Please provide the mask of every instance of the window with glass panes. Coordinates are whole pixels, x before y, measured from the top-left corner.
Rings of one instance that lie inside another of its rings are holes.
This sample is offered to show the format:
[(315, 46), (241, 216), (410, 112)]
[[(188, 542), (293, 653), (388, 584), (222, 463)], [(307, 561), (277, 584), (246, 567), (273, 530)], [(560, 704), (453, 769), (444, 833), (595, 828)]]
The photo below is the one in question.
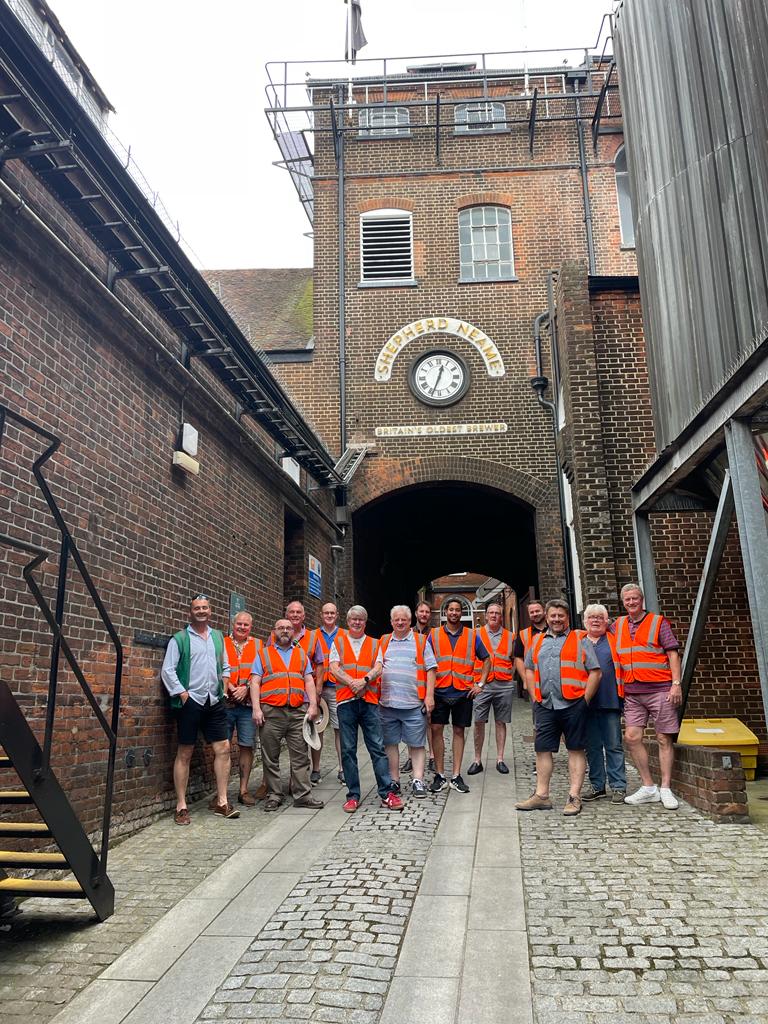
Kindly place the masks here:
[(631, 199), (625, 147), (621, 146), (617, 152), (614, 164), (620, 224), (621, 238), (622, 245), (626, 247), (635, 247), (635, 235), (634, 220)]
[(479, 206), (462, 210), (459, 215), (460, 275), (461, 281), (514, 280), (514, 266), (510, 211), (504, 207), (492, 206)]
[(362, 108), (359, 112), (359, 136), (364, 137), (387, 136), (408, 136), (410, 132), (410, 113), (407, 107), (381, 107)]
[(490, 101), (484, 101), (468, 104), (458, 104), (455, 109), (455, 132), (460, 133), (467, 133), (497, 131), (503, 131), (506, 127), (505, 107), (502, 103)]

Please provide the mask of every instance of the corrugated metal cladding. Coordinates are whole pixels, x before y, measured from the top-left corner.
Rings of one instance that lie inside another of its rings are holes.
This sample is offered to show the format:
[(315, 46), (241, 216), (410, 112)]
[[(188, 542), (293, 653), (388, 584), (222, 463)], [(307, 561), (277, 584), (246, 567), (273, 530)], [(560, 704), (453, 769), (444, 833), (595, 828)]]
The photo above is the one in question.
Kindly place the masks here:
[(636, 223), (636, 243), (649, 353), (658, 448), (665, 447), (768, 334), (768, 0), (625, 0), (617, 14), (615, 46), (623, 105), (625, 135)]

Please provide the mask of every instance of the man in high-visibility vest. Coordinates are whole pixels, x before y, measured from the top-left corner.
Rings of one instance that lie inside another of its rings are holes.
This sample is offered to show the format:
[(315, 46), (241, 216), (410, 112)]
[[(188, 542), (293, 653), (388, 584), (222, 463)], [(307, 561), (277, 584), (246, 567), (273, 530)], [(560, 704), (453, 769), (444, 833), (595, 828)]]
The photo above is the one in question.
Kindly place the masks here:
[[(434, 689), (427, 692), (435, 700), (431, 720), (432, 746), (435, 762), (435, 775), (431, 787), (431, 792), (439, 792), (447, 785), (459, 793), (468, 793), (469, 789), (460, 774), (465, 741), (465, 731), (472, 723), (473, 699), (484, 687), (490, 666), (489, 654), (473, 627), (466, 628), (460, 623), (464, 605), (459, 598), (451, 598), (445, 604), (445, 625), (432, 629), (427, 644), (431, 649), (437, 662)], [(449, 783), (444, 774), (444, 759), (445, 751), (443, 727), (450, 722), (452, 726), (452, 776)], [(481, 662), (480, 676), (476, 680), (475, 663)]]
[(295, 807), (318, 809), (325, 805), (311, 796), (308, 749), (303, 733), (305, 692), (308, 699), (307, 715), (311, 721), (317, 717), (318, 706), (313, 675), (307, 656), (300, 647), (292, 643), (293, 627), (289, 619), (278, 619), (273, 630), (273, 643), (266, 645), (256, 659), (250, 685), (254, 722), (260, 729), (262, 760), (267, 793), (264, 811), (277, 811), (283, 800), (282, 784), (279, 761), (281, 740), (285, 740), (288, 750), (291, 771), (290, 788)]
[[(415, 635), (426, 636), (430, 633), (432, 609), (429, 602), (422, 600), (417, 603), (414, 610), (414, 620), (413, 631)], [(431, 741), (431, 715), (427, 712), (427, 767), (430, 771), (434, 770), (434, 760), (432, 756)], [(400, 766), (400, 772), (413, 772), (412, 759), (408, 756)]]
[[(339, 731), (339, 724), (336, 705), (336, 685), (332, 674), (329, 670), (329, 657), (331, 648), (339, 630), (338, 619), (338, 609), (334, 603), (328, 602), (321, 607), (321, 627), (316, 631), (316, 645), (313, 652), (308, 652), (314, 666), (317, 696), (319, 701), (321, 697), (326, 701), (329, 713), (329, 723), (333, 731), (338, 763), (337, 772), (337, 780), (341, 783), (345, 782), (341, 759), (341, 747)], [(324, 734), (322, 732), (320, 749), (311, 749), (311, 759), (312, 765), (311, 780), (314, 785), (320, 781), (320, 765)]]
[[(493, 603), (487, 606), (485, 613), (485, 624), (479, 631), (479, 637), (491, 656), (491, 666), (484, 689), (474, 700), (474, 760), (467, 770), (469, 776), (483, 772), (482, 756), (486, 727), (493, 707), (496, 745), (496, 770), (501, 774), (510, 774), (504, 759), (507, 730), (507, 724), (511, 723), (514, 690), (513, 679), (515, 668), (513, 657), (515, 634), (503, 627), (503, 607), (499, 604)], [(480, 668), (476, 665), (476, 677), (480, 678)]]
[(528, 602), (526, 610), (531, 625), (520, 630), (515, 639), (513, 655), (514, 655), (516, 669), (524, 688), (527, 694), (527, 687), (524, 660), (528, 649), (537, 634), (546, 632), (547, 626), (544, 604), (537, 598), (533, 598)]
[[(641, 778), (642, 787), (624, 799), (629, 805), (660, 802), (667, 810), (677, 809), (678, 802), (671, 789), (675, 736), (679, 730), (679, 708), (682, 700), (679, 644), (665, 616), (646, 612), (643, 592), (637, 584), (627, 584), (622, 588), (620, 596), (627, 614), (616, 620), (613, 630), (625, 685), (625, 740)], [(644, 730), (650, 719), (653, 724), (658, 744), (661, 779), (659, 788), (654, 782), (650, 772), (648, 754), (643, 741)]]
[(177, 713), (178, 745), (173, 771), (176, 805), (174, 819), (177, 825), (190, 825), (190, 818), (186, 797), (190, 766), (198, 731), (202, 731), (205, 741), (211, 744), (214, 756), (214, 772), (216, 783), (216, 798), (211, 808), (216, 814), (226, 818), (238, 818), (240, 813), (228, 802), (227, 789), (230, 771), (230, 750), (224, 694), (224, 686), (229, 674), (222, 632), (210, 628), (211, 612), (210, 598), (200, 592), (191, 601), (188, 625), (173, 636), (168, 644), (161, 672), (162, 680), (171, 698), (171, 706)]
[(252, 615), (245, 610), (236, 614), (232, 622), (231, 633), (224, 638), (227, 660), (230, 670), (225, 690), (229, 740), (231, 744), (235, 730), (237, 735), (239, 771), (239, 803), (248, 806), (255, 806), (256, 798), (247, 791), (254, 758), (255, 733), (249, 687), (255, 659), (263, 646), (262, 642), (251, 636), (253, 622)]
[(553, 755), (558, 751), (563, 737), (568, 754), (569, 795), (563, 810), (563, 815), (572, 816), (582, 812), (581, 791), (586, 771), (586, 729), (588, 704), (598, 687), (601, 676), (598, 659), (592, 644), (585, 640), (583, 631), (570, 629), (568, 604), (556, 598), (546, 604), (547, 630), (536, 637), (528, 650), (525, 663), (528, 689), (536, 703), (536, 730), (534, 742), (537, 778), (536, 791), (527, 799), (515, 805), (519, 811), (552, 810), (549, 789), (554, 766)]
[(372, 763), (382, 807), (392, 810), (402, 810), (403, 803), (393, 783), (384, 746), (379, 704), (379, 678), (381, 670), (377, 669), (376, 660), (378, 641), (366, 635), (367, 611), (360, 605), (352, 605), (347, 614), (347, 630), (339, 630), (331, 646), (329, 665), (336, 682), (337, 710), (341, 743), (342, 762), (347, 789), (347, 798), (342, 810), (353, 814), (359, 806), (361, 792), (357, 755), (358, 737), (361, 732)]

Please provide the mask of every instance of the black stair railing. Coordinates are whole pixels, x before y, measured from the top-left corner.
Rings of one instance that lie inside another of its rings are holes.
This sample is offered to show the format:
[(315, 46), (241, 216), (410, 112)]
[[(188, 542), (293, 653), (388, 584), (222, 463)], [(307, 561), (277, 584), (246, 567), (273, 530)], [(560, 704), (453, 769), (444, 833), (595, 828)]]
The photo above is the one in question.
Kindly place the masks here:
[[(33, 575), (36, 569), (51, 556), (51, 552), (5, 534), (0, 534), (0, 543), (34, 556), (24, 567), (22, 574), (53, 635), (49, 666), (48, 694), (42, 764), (39, 773), (42, 777), (49, 772), (55, 716), (59, 665), (62, 654), (82, 689), (107, 739), (108, 753), (99, 868), (101, 876), (106, 876), (117, 742), (123, 657), (122, 644), (51, 491), (42, 473), (42, 467), (60, 447), (61, 441), (57, 436), (0, 403), (0, 450), (3, 444), (7, 422), (11, 421), (48, 442), (48, 446), (33, 462), (32, 471), (61, 537), (55, 607), (51, 608)], [(76, 567), (115, 650), (115, 664), (111, 719), (107, 720), (63, 632), (68, 572), (70, 559)]]

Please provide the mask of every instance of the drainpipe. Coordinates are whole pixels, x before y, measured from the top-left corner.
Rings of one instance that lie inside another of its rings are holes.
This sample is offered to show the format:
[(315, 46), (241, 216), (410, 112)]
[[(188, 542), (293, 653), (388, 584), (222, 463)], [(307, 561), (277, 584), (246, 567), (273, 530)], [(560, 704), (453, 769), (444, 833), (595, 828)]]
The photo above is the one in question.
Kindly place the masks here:
[(579, 96), (581, 79), (574, 75), (572, 79), (576, 100), (576, 126), (579, 156), (579, 162), (582, 186), (588, 262), (588, 274), (593, 277), (596, 273), (596, 263), (590, 195), (589, 190), (587, 160), (581, 120), (581, 106)]
[(343, 90), (340, 99), (342, 122), (337, 127), (338, 140), (337, 159), (338, 181), (338, 273), (339, 317), (339, 373), (340, 457), (346, 451), (347, 445), (346, 410), (346, 327), (345, 304), (345, 213), (344, 150), (345, 134), (343, 130)]
[(565, 496), (557, 445), (557, 409), (555, 403), (543, 397), (550, 382), (543, 372), (541, 330), (545, 323), (550, 323), (550, 315), (548, 311), (540, 314), (534, 319), (533, 334), (536, 364), (536, 375), (530, 379), (530, 385), (536, 394), (539, 405), (547, 410), (552, 418), (553, 436), (553, 446), (555, 461), (555, 477), (557, 486), (561, 532), (561, 541), (565, 574), (565, 594), (571, 615), (571, 622), (574, 623), (575, 601), (575, 594), (570, 543), (566, 521)]

